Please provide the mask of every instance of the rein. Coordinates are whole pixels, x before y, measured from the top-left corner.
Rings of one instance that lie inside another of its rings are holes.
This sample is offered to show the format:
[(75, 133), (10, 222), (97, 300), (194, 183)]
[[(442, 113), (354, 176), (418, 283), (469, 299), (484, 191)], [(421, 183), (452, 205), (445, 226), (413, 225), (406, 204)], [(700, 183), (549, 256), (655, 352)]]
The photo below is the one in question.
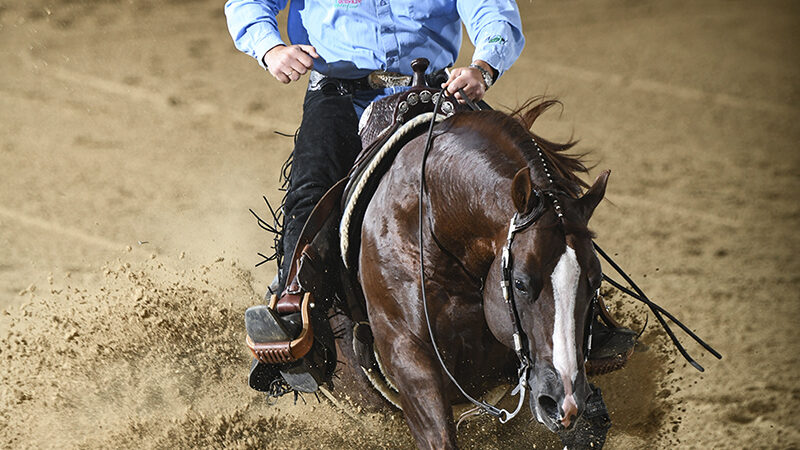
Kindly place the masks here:
[(650, 300), (646, 295), (639, 287), (611, 257), (597, 244), (593, 242), (594, 248), (615, 270), (628, 284), (632, 286), (633, 291), (627, 288), (604, 273), (603, 280), (607, 282), (624, 293), (648, 306), (656, 318), (667, 333), (675, 346), (684, 358), (695, 368), (700, 372), (704, 372), (704, 368), (691, 357), (677, 338), (662, 316), (662, 314), (666, 316), (677, 325), (694, 340), (718, 359), (722, 359), (722, 355), (703, 340), (664, 308)]
[[(421, 293), (426, 323), (434, 352), (442, 368), (446, 374), (465, 398), (476, 406), (473, 411), (469, 411), (462, 415), (462, 419), (476, 411), (481, 411), (498, 418), (501, 423), (506, 423), (513, 418), (521, 411), (528, 384), (528, 374), (532, 365), (530, 359), (523, 351), (524, 347), (522, 339), (523, 332), (518, 317), (512, 291), (509, 289), (511, 268), (510, 248), (513, 241), (514, 234), (530, 226), (538, 217), (527, 215), (519, 221), (516, 212), (510, 223), (507, 242), (503, 250), (503, 294), (509, 309), (515, 331), (513, 335), (514, 349), (520, 361), (518, 372), (519, 382), (512, 395), (519, 394), (519, 403), (513, 412), (498, 408), (486, 402), (478, 400), (469, 395), (459, 383), (445, 365), (434, 336), (428, 311), (425, 283), (425, 273), (423, 243), (424, 205), (423, 201), (426, 190), (425, 170), (427, 158), (432, 147), (433, 135), (436, 114), (431, 120), (427, 134), (421, 165), (419, 200), (419, 251)], [(441, 89), (434, 111), (438, 111), (446, 90)], [(468, 105), (474, 110), (481, 109), (469, 100)], [(468, 99), (463, 90), (459, 90), (463, 98)]]

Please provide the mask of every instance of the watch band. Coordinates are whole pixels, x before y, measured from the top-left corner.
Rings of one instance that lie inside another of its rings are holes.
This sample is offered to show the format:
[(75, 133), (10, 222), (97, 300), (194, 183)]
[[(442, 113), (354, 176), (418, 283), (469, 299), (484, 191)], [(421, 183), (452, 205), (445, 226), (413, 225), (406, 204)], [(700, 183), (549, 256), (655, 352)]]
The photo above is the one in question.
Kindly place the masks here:
[(493, 83), (493, 79), (491, 73), (481, 66), (476, 64), (470, 64), (469, 67), (478, 69), (481, 72), (485, 86), (486, 90), (487, 90), (491, 87)]

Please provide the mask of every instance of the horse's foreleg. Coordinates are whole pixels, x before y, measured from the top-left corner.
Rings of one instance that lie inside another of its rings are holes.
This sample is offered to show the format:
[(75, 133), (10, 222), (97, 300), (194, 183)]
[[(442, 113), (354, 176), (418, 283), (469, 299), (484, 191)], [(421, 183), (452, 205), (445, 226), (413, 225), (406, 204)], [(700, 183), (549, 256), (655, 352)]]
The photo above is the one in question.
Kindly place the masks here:
[(389, 375), (400, 393), (401, 404), (408, 426), (420, 449), (453, 449), (457, 448), (455, 427), (452, 417), (452, 407), (447, 399), (440, 367), (430, 348), (418, 340), (410, 337), (410, 333), (391, 333), (387, 336), (375, 337), (379, 352)]

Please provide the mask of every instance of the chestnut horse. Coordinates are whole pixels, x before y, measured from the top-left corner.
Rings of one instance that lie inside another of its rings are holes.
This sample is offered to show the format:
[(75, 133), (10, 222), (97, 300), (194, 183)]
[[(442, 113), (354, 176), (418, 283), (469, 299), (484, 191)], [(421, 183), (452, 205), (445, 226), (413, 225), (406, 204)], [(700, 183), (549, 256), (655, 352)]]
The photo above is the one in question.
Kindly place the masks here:
[[(590, 217), (604, 195), (608, 172), (601, 174), (590, 188), (576, 176), (587, 171), (580, 158), (563, 154), (573, 143), (557, 145), (528, 132), (535, 118), (555, 102), (547, 101), (511, 116), (497, 111), (461, 112), (436, 125), (426, 162), (422, 238), (428, 318), (420, 284), (420, 170), (426, 145), (426, 136), (415, 138), (404, 147), (382, 180), (366, 211), (361, 234), (358, 275), (364, 293), (376, 351), (387, 377), (397, 389), (407, 423), (420, 448), (456, 448), (456, 432), (450, 403), (460, 397), (455, 385), (446, 376), (431, 340), (432, 334), (445, 366), (466, 391), (479, 395), (489, 382), (512, 378), (518, 364), (512, 336), (521, 329), (521, 354), (531, 362), (527, 378), (532, 414), (552, 431), (570, 429), (583, 412), (590, 390), (584, 367), (593, 300), (602, 280), (601, 265), (592, 247), (592, 236), (587, 227)], [(534, 215), (533, 222), (516, 233), (509, 255), (514, 264), (506, 277), (514, 305), (511, 315), (501, 287), (502, 251), (508, 240), (511, 219)]]

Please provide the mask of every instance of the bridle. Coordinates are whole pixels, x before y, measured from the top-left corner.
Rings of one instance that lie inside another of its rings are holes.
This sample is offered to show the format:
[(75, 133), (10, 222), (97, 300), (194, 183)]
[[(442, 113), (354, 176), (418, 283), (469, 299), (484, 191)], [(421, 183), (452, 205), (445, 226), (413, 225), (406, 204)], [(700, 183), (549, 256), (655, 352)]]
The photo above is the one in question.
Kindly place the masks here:
[[(501, 254), (501, 286), (503, 297), (508, 309), (514, 329), (512, 336), (513, 340), (513, 348), (520, 362), (520, 366), (518, 370), (519, 382), (518, 386), (512, 394), (519, 390), (520, 394), (519, 403), (516, 410), (505, 418), (499, 418), (503, 424), (518, 414), (524, 399), (528, 373), (533, 366), (533, 360), (530, 356), (530, 351), (525, 349), (523, 338), (524, 334), (520, 320), (513, 289), (513, 260), (511, 249), (516, 234), (530, 227), (543, 215), (546, 210), (545, 198), (549, 200), (558, 218), (559, 222), (563, 224), (563, 211), (554, 190), (541, 191), (534, 188), (531, 193), (538, 199), (535, 207), (529, 212), (523, 215), (515, 213), (511, 220), (506, 241)], [(588, 316), (585, 333), (585, 345), (584, 364), (588, 359), (591, 349), (592, 325), (593, 317), (597, 307), (599, 294), (598, 288), (590, 300), (592, 311)], [(535, 139), (531, 140), (536, 149), (541, 164), (551, 187), (554, 186), (550, 171), (541, 149)]]
[[(442, 89), (436, 103), (427, 134), (421, 165), (419, 200), (419, 258), (421, 294), (425, 319), (434, 352), (443, 370), (465, 398), (476, 406), (462, 415), (459, 423), (468, 416), (484, 413), (497, 417), (501, 423), (506, 423), (513, 418), (521, 411), (528, 385), (529, 372), (533, 367), (533, 361), (523, 339), (525, 334), (522, 328), (516, 303), (513, 293), (513, 260), (511, 250), (515, 235), (533, 225), (545, 212), (546, 206), (543, 200), (547, 198), (562, 225), (564, 221), (564, 214), (555, 189), (543, 191), (533, 189), (532, 193), (540, 199), (532, 211), (521, 216), (516, 212), (511, 220), (505, 245), (502, 250), (501, 263), (501, 288), (514, 329), (512, 336), (514, 350), (519, 362), (517, 385), (511, 395), (519, 395), (518, 405), (512, 413), (483, 401), (478, 400), (468, 394), (447, 368), (436, 343), (428, 311), (425, 283), (425, 273), (423, 243), (424, 205), (423, 201), (426, 190), (425, 170), (427, 158), (432, 148), (433, 134), (437, 114), (447, 90)], [(592, 242), (594, 248), (634, 290), (628, 289), (603, 273), (602, 279), (626, 294), (644, 303), (649, 307), (682, 355), (696, 369), (703, 372), (703, 367), (690, 357), (663, 318), (662, 314), (666, 316), (703, 347), (720, 360), (722, 356), (665, 309), (651, 301), (627, 274), (596, 243)], [(599, 287), (594, 293), (590, 304), (592, 309), (588, 317), (586, 326), (584, 363), (588, 360), (591, 351), (592, 325), (594, 317), (598, 312)], [(535, 139), (531, 139), (545, 174), (551, 187), (555, 185), (543, 151)], [(463, 90), (459, 90), (469, 107), (475, 110), (481, 109), (464, 94)]]

